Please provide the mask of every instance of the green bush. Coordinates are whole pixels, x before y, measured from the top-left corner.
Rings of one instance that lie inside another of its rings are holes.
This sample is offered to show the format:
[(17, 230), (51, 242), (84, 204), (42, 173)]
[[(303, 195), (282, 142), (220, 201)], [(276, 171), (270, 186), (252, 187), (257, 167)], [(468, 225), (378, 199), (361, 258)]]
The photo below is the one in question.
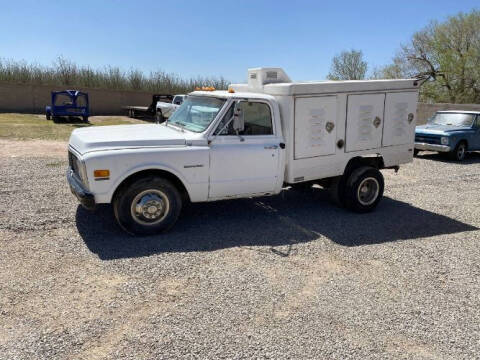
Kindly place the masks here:
[(110, 66), (100, 69), (94, 69), (88, 66), (80, 66), (60, 56), (51, 66), (46, 66), (19, 61), (0, 59), (0, 81), (14, 83), (44, 85), (52, 85), (74, 87), (103, 88), (117, 90), (135, 90), (156, 93), (187, 93), (199, 86), (212, 86), (218, 89), (227, 89), (229, 82), (222, 77), (207, 78), (201, 77), (186, 79), (175, 74), (158, 71), (152, 72), (148, 75), (137, 69), (132, 69), (128, 71), (123, 71), (119, 68)]

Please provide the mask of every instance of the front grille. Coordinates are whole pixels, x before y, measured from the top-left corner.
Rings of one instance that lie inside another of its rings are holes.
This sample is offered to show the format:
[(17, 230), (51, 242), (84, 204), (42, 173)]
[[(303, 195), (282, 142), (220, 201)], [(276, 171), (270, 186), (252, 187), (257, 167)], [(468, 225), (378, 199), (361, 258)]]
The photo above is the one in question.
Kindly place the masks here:
[(433, 144), (440, 144), (440, 137), (436, 136), (422, 134), (420, 135), (416, 135), (415, 138), (415, 142)]

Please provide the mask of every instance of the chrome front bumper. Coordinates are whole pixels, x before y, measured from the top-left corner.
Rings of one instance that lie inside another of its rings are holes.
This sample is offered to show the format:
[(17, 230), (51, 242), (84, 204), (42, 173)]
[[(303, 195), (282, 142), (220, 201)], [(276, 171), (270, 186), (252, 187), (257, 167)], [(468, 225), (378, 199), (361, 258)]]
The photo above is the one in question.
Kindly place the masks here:
[(72, 193), (75, 195), (82, 206), (89, 210), (93, 210), (95, 207), (95, 200), (94, 195), (89, 192), (85, 189), (81, 183), (74, 174), (70, 166), (67, 171), (67, 180), (69, 184)]
[(451, 151), (451, 147), (446, 145), (432, 144), (427, 143), (423, 143), (415, 142), (415, 149), (418, 150), (432, 151), (441, 152), (449, 152)]

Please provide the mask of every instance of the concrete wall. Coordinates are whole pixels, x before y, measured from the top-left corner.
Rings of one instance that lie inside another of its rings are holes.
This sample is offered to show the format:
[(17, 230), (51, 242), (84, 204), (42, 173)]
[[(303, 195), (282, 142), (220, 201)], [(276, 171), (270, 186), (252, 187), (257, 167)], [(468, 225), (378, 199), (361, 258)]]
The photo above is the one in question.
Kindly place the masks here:
[[(50, 104), (51, 100), (51, 91), (63, 90), (67, 87), (58, 86), (0, 83), (0, 112), (44, 113), (46, 105)], [(90, 109), (93, 115), (125, 114), (121, 107), (131, 105), (147, 106), (151, 103), (152, 93), (132, 91), (120, 91), (101, 89), (95, 89), (72, 87), (76, 90), (86, 91), (89, 95)]]
[[(65, 87), (58, 86), (0, 83), (0, 112), (44, 113), (45, 105), (50, 104), (51, 98), (50, 94), (52, 90), (64, 90)], [(127, 91), (119, 91), (103, 89), (75, 88), (81, 90), (89, 93), (90, 106), (91, 112), (93, 115), (126, 114), (122, 109), (123, 106), (132, 105), (146, 106), (150, 104), (152, 94), (147, 92)], [(417, 124), (423, 124), (438, 110), (480, 110), (480, 104), (431, 104), (419, 103), (417, 110)]]
[(460, 104), (440, 103), (434, 104), (418, 103), (417, 110), (417, 125), (425, 124), (428, 119), (437, 111), (442, 110), (467, 110), (480, 111), (480, 104)]

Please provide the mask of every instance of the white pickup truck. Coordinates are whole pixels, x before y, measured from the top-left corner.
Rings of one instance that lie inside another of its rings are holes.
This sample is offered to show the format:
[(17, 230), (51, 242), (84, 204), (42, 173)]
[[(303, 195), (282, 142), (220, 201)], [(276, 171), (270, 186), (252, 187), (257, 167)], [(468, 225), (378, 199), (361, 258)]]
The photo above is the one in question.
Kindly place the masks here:
[(175, 95), (171, 103), (168, 103), (163, 101), (159, 101), (156, 103), (155, 120), (156, 123), (162, 123), (172, 115), (176, 111), (186, 98), (186, 95)]
[(380, 170), (389, 168), (398, 170), (399, 165), (412, 161), (414, 146), (415, 116), (419, 84), (416, 79), (351, 81), (292, 82), (281, 68), (257, 68), (248, 70), (248, 84), (232, 84), (227, 91), (195, 91), (190, 93), (179, 109), (163, 124), (93, 127), (74, 130), (70, 139), (68, 181), (72, 191), (86, 208), (92, 208), (97, 204), (112, 203), (115, 216), (120, 226), (131, 234), (150, 234), (169, 229), (179, 217), (183, 202), (200, 202), (278, 194), (286, 187), (301, 184), (318, 184), (329, 189), (339, 204), (357, 212), (367, 212), (375, 208), (383, 195), (384, 181)]

